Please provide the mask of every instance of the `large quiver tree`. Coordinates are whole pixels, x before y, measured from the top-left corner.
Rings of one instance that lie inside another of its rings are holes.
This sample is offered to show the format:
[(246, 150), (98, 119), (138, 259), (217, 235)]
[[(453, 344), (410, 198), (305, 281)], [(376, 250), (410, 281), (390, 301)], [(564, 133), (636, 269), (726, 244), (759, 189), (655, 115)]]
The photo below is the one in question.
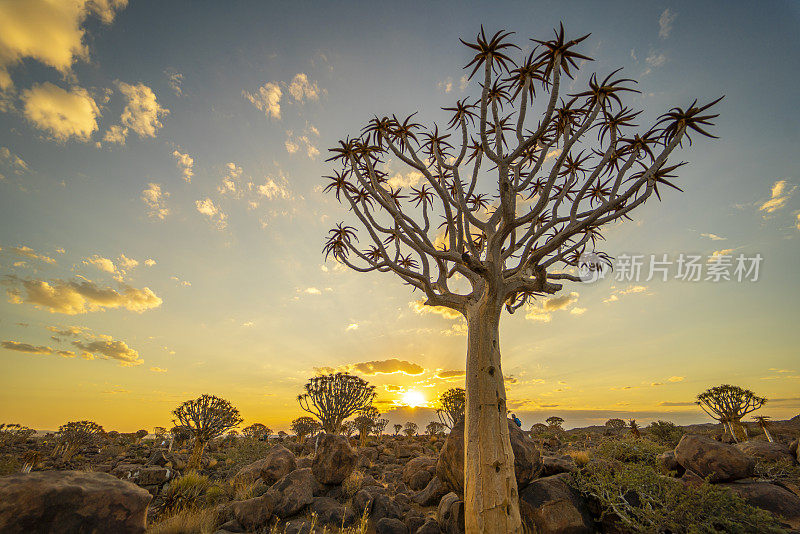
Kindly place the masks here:
[[(587, 36), (567, 42), (562, 26), (549, 41), (534, 40), (536, 49), (514, 61), (509, 55), (517, 46), (507, 41), (511, 33), (498, 32), (489, 38), (482, 29), (475, 42), (464, 44), (475, 54), (467, 66), (470, 78), (482, 71), (482, 89), (479, 101), (462, 100), (446, 110), (452, 113), (447, 134), (437, 126), (425, 129), (411, 118), (374, 117), (359, 136), (340, 141), (329, 160), (341, 163), (325, 189), (347, 205), (362, 232), (343, 222), (331, 230), (323, 253), (359, 272), (391, 272), (424, 295), (426, 305), (447, 307), (462, 313), (467, 320), (465, 510), (467, 532), (522, 532), (513, 457), (505, 415), (507, 411), (499, 344), (499, 319), (504, 306), (511, 313), (534, 298), (558, 293), (564, 280), (581, 282), (575, 271), (583, 253), (596, 252), (603, 226), (628, 217), (663, 186), (671, 186), (672, 172), (680, 166), (667, 163), (671, 153), (689, 139), (690, 131), (710, 136), (704, 129), (716, 115), (705, 114), (711, 104), (671, 109), (650, 128), (636, 132), (633, 122), (639, 113), (623, 105), (622, 98), (633, 80), (616, 78), (616, 70), (600, 81), (593, 74), (585, 91), (565, 96), (560, 85), (564, 76), (572, 79), (578, 61), (591, 59), (574, 50)], [(420, 178), (420, 182), (404, 191), (389, 177), (388, 160)]]
[(298, 401), (302, 409), (314, 415), (320, 422), (324, 431), (328, 433), (339, 433), (344, 420), (355, 413), (370, 407), (375, 396), (375, 388), (359, 377), (345, 373), (324, 374), (311, 378), (305, 386), (305, 393), (298, 395)]
[(709, 389), (698, 395), (696, 403), (709, 415), (720, 422), (734, 440), (739, 441), (736, 432), (737, 427), (742, 427), (741, 420), (744, 416), (762, 407), (768, 400), (764, 397), (760, 397), (750, 390), (727, 384), (723, 384)]
[(206, 394), (194, 399), (183, 402), (172, 412), (174, 417), (173, 423), (177, 426), (188, 430), (194, 440), (194, 445), (187, 467), (195, 469), (200, 467), (204, 448), (208, 442), (241, 424), (243, 420), (238, 411), (229, 401), (215, 396)]

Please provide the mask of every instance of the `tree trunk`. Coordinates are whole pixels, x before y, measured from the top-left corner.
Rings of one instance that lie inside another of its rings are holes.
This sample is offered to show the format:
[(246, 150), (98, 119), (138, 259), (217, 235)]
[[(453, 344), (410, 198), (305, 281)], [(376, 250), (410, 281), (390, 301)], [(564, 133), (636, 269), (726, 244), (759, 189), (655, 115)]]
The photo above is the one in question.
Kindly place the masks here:
[(205, 442), (198, 440), (196, 440), (191, 454), (188, 463), (188, 469), (199, 469), (201, 465), (203, 452), (205, 447)]
[(518, 494), (514, 468), (514, 455), (511, 447), (507, 419), (506, 394), (500, 361), (499, 338), (499, 322), (502, 306), (496, 297), (484, 295), (478, 303), (467, 309), (468, 338), (466, 377), (465, 460), (465, 508), (466, 530), (468, 534), (491, 534), (522, 533)]

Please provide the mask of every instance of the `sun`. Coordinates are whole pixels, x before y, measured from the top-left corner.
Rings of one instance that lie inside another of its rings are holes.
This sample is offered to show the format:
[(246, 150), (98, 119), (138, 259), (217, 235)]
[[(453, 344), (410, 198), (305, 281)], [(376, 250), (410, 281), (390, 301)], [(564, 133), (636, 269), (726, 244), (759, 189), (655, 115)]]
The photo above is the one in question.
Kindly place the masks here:
[(412, 408), (416, 407), (425, 406), (427, 402), (424, 396), (421, 392), (414, 390), (409, 390), (403, 394), (402, 401), (403, 404)]

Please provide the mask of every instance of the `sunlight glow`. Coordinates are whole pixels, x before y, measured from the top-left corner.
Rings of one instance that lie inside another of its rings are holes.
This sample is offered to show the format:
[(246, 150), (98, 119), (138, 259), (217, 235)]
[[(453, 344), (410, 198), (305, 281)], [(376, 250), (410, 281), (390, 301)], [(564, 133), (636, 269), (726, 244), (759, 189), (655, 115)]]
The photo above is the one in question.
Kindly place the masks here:
[(402, 400), (402, 404), (411, 407), (418, 407), (425, 406), (427, 402), (424, 396), (421, 392), (414, 390), (409, 390), (403, 394)]

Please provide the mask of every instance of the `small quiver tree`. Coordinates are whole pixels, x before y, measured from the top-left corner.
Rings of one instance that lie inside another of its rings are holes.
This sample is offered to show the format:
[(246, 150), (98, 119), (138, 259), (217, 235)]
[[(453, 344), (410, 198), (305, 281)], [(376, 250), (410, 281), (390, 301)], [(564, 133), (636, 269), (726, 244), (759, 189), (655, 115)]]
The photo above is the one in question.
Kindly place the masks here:
[(302, 409), (314, 415), (320, 422), (324, 431), (328, 433), (338, 433), (344, 420), (355, 413), (370, 406), (376, 394), (375, 388), (359, 377), (345, 373), (333, 373), (320, 375), (310, 379), (305, 386), (305, 393), (298, 395), (298, 401)]
[(375, 421), (373, 428), (373, 431), (378, 440), (384, 432), (390, 420), (382, 418), (380, 418)]
[(765, 436), (769, 442), (774, 442), (773, 438), (768, 428), (769, 424), (770, 416), (754, 416), (753, 419), (759, 426), (762, 430), (764, 432)]
[(254, 441), (259, 441), (261, 440), (270, 433), (270, 429), (263, 424), (259, 423), (254, 423), (242, 429), (242, 433), (245, 438)]
[(104, 432), (103, 427), (93, 421), (78, 421), (74, 422), (69, 422), (61, 426), (56, 434), (58, 446), (53, 453), (60, 454), (62, 460), (67, 461), (81, 448), (97, 445)]
[(361, 446), (366, 445), (367, 436), (373, 431), (377, 422), (381, 415), (375, 407), (370, 406), (359, 411), (357, 416), (354, 420), (355, 427), (359, 432), (359, 442)]
[(35, 434), (35, 430), (29, 428), (19, 424), (0, 424), (0, 451), (7, 447), (24, 443), (28, 440), (28, 438)]
[(406, 436), (411, 437), (416, 435), (418, 430), (418, 426), (416, 423), (412, 422), (408, 422), (404, 425), (403, 430), (403, 432)]
[(605, 427), (609, 432), (616, 433), (620, 431), (626, 427), (625, 421), (619, 418), (610, 418), (605, 423)]
[(403, 425), (401, 424), (395, 424), (394, 426), (393, 424), (394, 434), (396, 436), (400, 434), (400, 433), (403, 429)]
[(174, 417), (173, 423), (188, 430), (194, 441), (192, 452), (188, 464), (189, 469), (196, 469), (200, 467), (204, 448), (209, 442), (242, 423), (243, 420), (238, 411), (229, 401), (212, 395), (203, 395), (196, 399), (185, 401), (172, 412)]
[(355, 421), (351, 420), (343, 422), (341, 426), (341, 431), (346, 437), (350, 438), (354, 433), (356, 429)]
[(290, 426), (290, 430), (296, 435), (298, 443), (302, 444), (307, 436), (310, 436), (314, 431), (318, 423), (313, 417), (303, 416), (293, 420)]
[(564, 423), (564, 419), (560, 417), (556, 416), (551, 416), (545, 420), (550, 430), (561, 431), (563, 430), (562, 425)]
[(768, 400), (764, 397), (760, 397), (750, 390), (728, 384), (724, 384), (719, 386), (713, 387), (698, 395), (696, 403), (710, 416), (720, 422), (735, 442), (739, 441), (735, 429), (742, 427), (741, 420), (745, 415), (762, 407)]
[(448, 428), (444, 423), (437, 421), (432, 421), (427, 424), (425, 430), (426, 434), (433, 437), (443, 434), (446, 428)]
[(628, 423), (631, 435), (638, 439), (639, 438), (641, 437), (641, 432), (640, 434), (639, 426), (635, 419), (630, 419)]
[(437, 415), (442, 424), (451, 429), (458, 423), (464, 419), (466, 400), (466, 391), (464, 388), (456, 387), (447, 390), (441, 394), (438, 400)]

